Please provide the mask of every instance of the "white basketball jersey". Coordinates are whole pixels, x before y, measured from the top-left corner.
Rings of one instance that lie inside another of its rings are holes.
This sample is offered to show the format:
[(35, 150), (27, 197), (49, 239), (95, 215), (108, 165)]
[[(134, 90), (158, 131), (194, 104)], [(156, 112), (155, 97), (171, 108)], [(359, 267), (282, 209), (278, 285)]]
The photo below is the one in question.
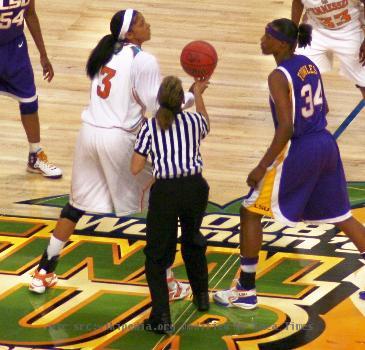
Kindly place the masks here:
[(349, 30), (359, 26), (363, 21), (363, 9), (360, 0), (302, 0), (303, 6), (304, 4), (305, 14), (304, 21), (317, 28), (324, 28), (334, 30), (345, 27), (349, 29)]
[(120, 128), (129, 131), (134, 131), (139, 125), (143, 117), (145, 109), (153, 115), (158, 107), (156, 96), (161, 80), (159, 66), (154, 56), (145, 52), (140, 50), (137, 46), (129, 44), (123, 47), (121, 51), (113, 55), (111, 59), (92, 80), (89, 106), (83, 111), (82, 116), (83, 121), (94, 126), (106, 128)]

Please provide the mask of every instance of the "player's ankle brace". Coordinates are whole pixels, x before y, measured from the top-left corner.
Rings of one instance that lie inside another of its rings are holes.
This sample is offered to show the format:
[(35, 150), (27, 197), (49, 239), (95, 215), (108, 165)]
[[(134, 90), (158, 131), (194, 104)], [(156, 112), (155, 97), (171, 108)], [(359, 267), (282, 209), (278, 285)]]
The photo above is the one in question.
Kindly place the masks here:
[(39, 264), (38, 270), (44, 269), (42, 270), (44, 270), (48, 273), (54, 272), (56, 268), (58, 261), (59, 255), (55, 256), (50, 259), (48, 259), (47, 249), (42, 256), (41, 260)]

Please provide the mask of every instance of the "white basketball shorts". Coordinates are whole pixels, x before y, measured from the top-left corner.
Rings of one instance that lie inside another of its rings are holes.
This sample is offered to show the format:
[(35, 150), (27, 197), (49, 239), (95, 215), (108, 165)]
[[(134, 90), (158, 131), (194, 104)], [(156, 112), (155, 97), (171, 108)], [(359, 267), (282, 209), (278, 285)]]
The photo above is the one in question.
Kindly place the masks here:
[(359, 50), (364, 38), (364, 34), (360, 26), (350, 30), (345, 27), (337, 30), (333, 30), (318, 28), (313, 28), (312, 39), (311, 45), (304, 48), (297, 48), (295, 53), (304, 55), (310, 58), (318, 67), (321, 73), (323, 73), (331, 70), (333, 65), (333, 54), (337, 57), (340, 62), (340, 70), (341, 74), (347, 77), (360, 87), (365, 87), (365, 68), (359, 62)]
[(136, 136), (123, 130), (116, 128), (111, 129), (95, 127), (84, 123), (81, 129), (77, 140), (73, 165), (70, 204), (79, 209), (90, 212), (103, 213), (114, 213), (118, 216), (127, 215), (142, 211), (148, 205), (149, 189), (153, 179), (151, 166), (149, 165), (139, 174), (135, 177), (130, 171), (130, 164)]

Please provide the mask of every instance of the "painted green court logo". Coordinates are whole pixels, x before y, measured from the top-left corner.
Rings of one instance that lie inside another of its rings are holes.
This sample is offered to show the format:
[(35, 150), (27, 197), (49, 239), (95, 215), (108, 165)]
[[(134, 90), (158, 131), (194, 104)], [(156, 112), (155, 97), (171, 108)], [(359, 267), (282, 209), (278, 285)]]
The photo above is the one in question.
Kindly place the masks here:
[[(57, 270), (60, 282), (41, 296), (28, 292), (30, 276), (48, 243), (49, 236), (55, 226), (56, 220), (6, 216), (0, 216), (0, 349), (142, 349), (171, 350), (204, 349), (291, 349), (319, 341), (328, 327), (331, 314), (338, 304), (351, 300), (353, 310), (364, 308), (359, 299), (354, 297), (361, 286), (359, 276), (365, 272), (355, 247), (342, 233), (336, 232), (333, 225), (313, 225), (301, 224), (294, 228), (284, 226), (268, 218), (263, 219), (264, 241), (260, 254), (257, 281), (259, 307), (254, 310), (227, 309), (213, 304), (207, 313), (198, 312), (189, 299), (171, 303), (171, 309), (175, 331), (169, 336), (160, 336), (142, 329), (141, 324), (150, 312), (150, 297), (144, 274), (145, 214), (127, 217), (101, 216), (85, 214), (78, 223), (75, 235), (63, 251)], [(230, 288), (239, 271), (239, 215), (240, 198), (224, 206), (209, 203), (201, 230), (210, 243), (207, 252), (210, 291)], [(349, 183), (349, 192), (354, 213), (361, 221), (365, 222), (365, 183)], [(22, 203), (62, 207), (67, 201), (67, 195), (28, 201)], [(178, 279), (187, 280), (181, 255), (178, 251), (173, 271)]]

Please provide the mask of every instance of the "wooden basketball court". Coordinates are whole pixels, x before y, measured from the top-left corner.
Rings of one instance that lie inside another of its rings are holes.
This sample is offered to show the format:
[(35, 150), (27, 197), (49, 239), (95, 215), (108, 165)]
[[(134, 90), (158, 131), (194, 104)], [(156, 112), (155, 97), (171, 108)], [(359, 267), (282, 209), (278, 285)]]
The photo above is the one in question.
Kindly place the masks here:
[[(259, 309), (254, 311), (224, 310), (215, 304), (207, 314), (196, 313), (189, 300), (173, 303), (172, 310), (176, 331), (174, 335), (162, 338), (142, 331), (138, 326), (149, 313), (148, 291), (143, 274), (144, 217), (120, 218), (85, 215), (77, 227), (78, 233), (67, 247), (59, 267), (60, 284), (43, 296), (30, 295), (27, 288), (31, 272), (38, 261), (69, 191), (75, 140), (80, 126), (80, 115), (89, 98), (89, 82), (85, 73), (85, 64), (90, 51), (101, 37), (109, 33), (109, 20), (120, 9), (131, 7), (141, 11), (151, 26), (152, 39), (144, 45), (143, 49), (157, 55), (163, 75), (176, 75), (182, 78), (187, 89), (193, 80), (183, 72), (179, 62), (180, 50), (191, 40), (205, 40), (213, 44), (220, 59), (205, 98), (211, 121), (211, 133), (202, 146), (204, 174), (210, 185), (210, 203), (202, 228), (210, 243), (208, 254), (211, 291), (228, 287), (238, 272), (238, 216), (239, 198), (247, 193), (246, 176), (258, 162), (272, 138), (273, 128), (268, 101), (267, 76), (275, 66), (274, 58), (261, 55), (260, 39), (268, 22), (276, 18), (290, 17), (291, 0), (250, 1), (186, 0), (129, 1), (103, 0), (37, 0), (36, 4), (49, 57), (55, 70), (55, 79), (49, 84), (43, 81), (37, 51), (28, 31), (28, 42), (37, 82), (40, 105), (42, 144), (51, 162), (62, 168), (65, 174), (61, 180), (48, 180), (25, 171), (28, 148), (16, 101), (0, 96), (1, 184), (0, 205), (0, 349), (22, 348), (93, 349), (329, 349), (365, 349), (365, 302), (358, 299), (358, 290), (365, 287), (365, 271), (354, 246), (331, 225), (303, 225), (290, 229), (270, 220), (264, 220), (265, 243), (260, 258), (258, 275)], [(338, 140), (347, 177), (355, 216), (365, 223), (365, 137), (364, 110), (352, 123)], [(333, 132), (360, 101), (360, 92), (347, 80), (338, 74), (336, 69), (323, 77), (329, 105), (328, 128)], [(186, 279), (180, 254), (174, 265), (178, 278)]]

